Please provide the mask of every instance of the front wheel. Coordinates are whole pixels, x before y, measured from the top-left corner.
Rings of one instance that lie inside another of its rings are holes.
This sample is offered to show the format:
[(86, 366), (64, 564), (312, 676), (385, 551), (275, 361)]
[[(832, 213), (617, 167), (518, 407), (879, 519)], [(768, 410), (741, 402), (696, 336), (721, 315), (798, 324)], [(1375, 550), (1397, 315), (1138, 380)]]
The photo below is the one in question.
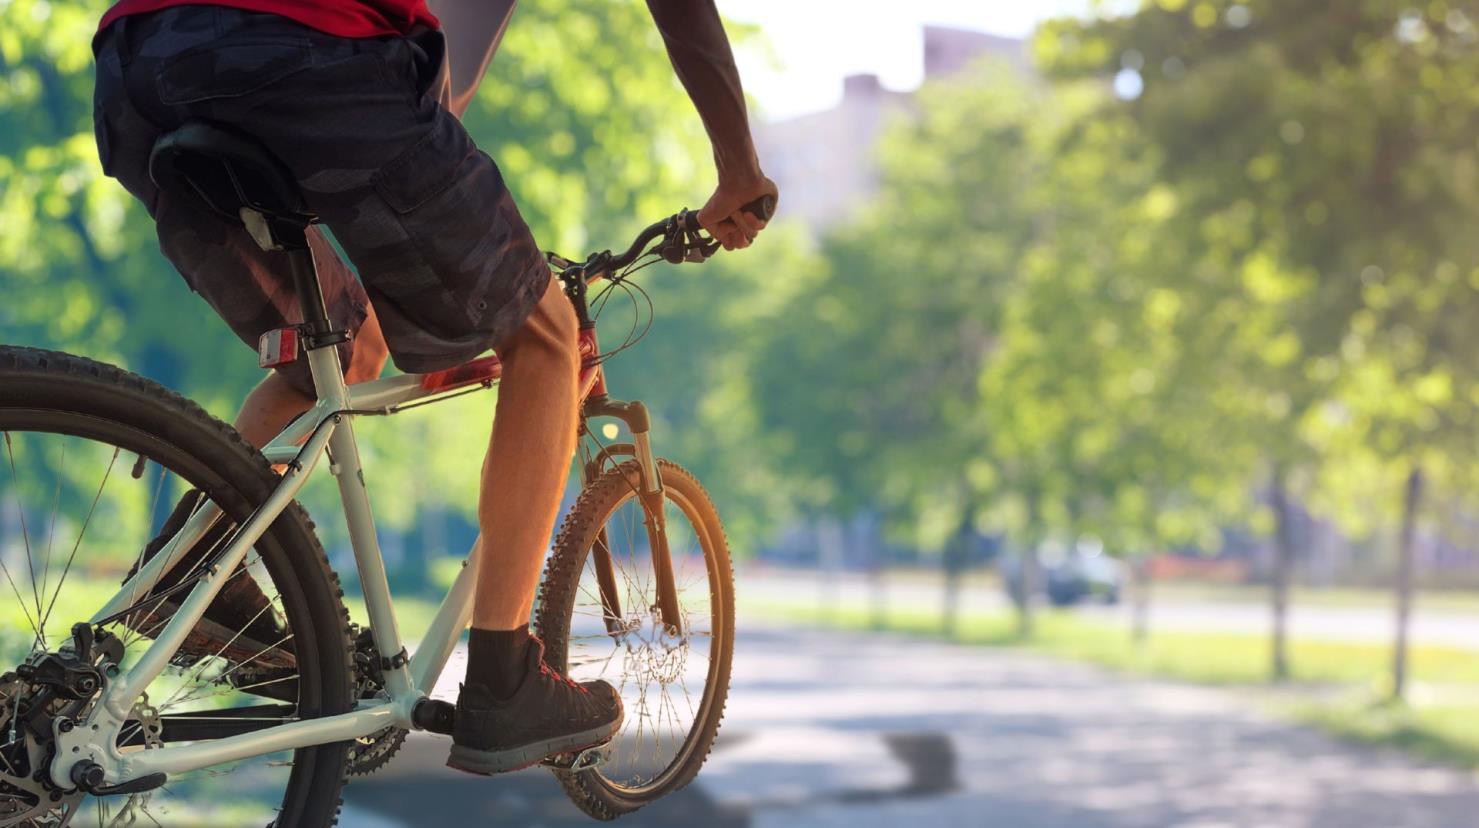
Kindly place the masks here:
[[(588, 484), (559, 531), (541, 590), (535, 623), (546, 645), (546, 661), (578, 682), (602, 678), (617, 688), (625, 707), (625, 720), (604, 764), (588, 771), (554, 771), (574, 803), (593, 818), (612, 819), (680, 789), (694, 779), (714, 743), (726, 701), (733, 652), (734, 624), (732, 566), (722, 526), (711, 500), (692, 474), (667, 460), (658, 461), (664, 488), (661, 521), (652, 512), (652, 501), (639, 496), (640, 470), (636, 461), (625, 462)], [(666, 538), (681, 624), (669, 627), (659, 606), (652, 550), (661, 547), (653, 533), (661, 531)]]

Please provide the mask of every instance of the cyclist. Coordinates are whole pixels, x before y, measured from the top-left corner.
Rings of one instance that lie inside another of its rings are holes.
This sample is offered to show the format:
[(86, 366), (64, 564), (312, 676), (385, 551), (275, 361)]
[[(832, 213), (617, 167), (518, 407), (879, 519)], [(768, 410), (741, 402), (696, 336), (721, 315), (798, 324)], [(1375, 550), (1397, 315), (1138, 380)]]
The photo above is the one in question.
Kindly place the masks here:
[[(121, 0), (104, 15), (93, 45), (97, 60), (96, 133), (103, 169), (143, 202), (156, 223), (161, 248), (189, 285), (252, 347), (264, 332), (301, 322), (284, 254), (260, 250), (243, 227), (201, 209), (182, 194), (160, 190), (148, 177), (148, 153), (157, 136), (195, 118), (247, 131), (285, 162), (299, 180), (308, 206), (321, 217), (358, 271), (358, 280), (316, 229), (310, 239), (333, 324), (353, 334), (340, 353), (350, 383), (377, 377), (388, 355), (403, 372), (422, 373), (453, 367), (492, 347), (504, 363), (493, 434), (483, 467), (479, 505), (478, 580), (466, 678), (458, 700), (452, 766), (479, 773), (506, 771), (609, 740), (621, 726), (621, 699), (606, 682), (572, 683), (547, 667), (526, 623), (575, 445), (578, 412), (576, 320), (491, 159), (479, 150), (458, 121), (503, 31), (514, 2), (396, 0)], [(728, 40), (712, 0), (647, 0), (677, 74), (692, 100), (712, 142), (719, 185), (697, 216), (726, 249), (745, 248), (765, 225), (740, 206), (777, 190), (760, 169)], [(269, 375), (247, 396), (234, 425), (259, 448), (312, 403), (315, 389), (301, 359)], [(186, 643), (198, 654), (225, 643), (211, 633), (212, 623), (271, 646), (275, 622), (256, 583), (238, 577)], [(156, 553), (189, 514), (198, 492), (184, 499), (146, 553)], [(449, 57), (442, 23), (455, 39)]]

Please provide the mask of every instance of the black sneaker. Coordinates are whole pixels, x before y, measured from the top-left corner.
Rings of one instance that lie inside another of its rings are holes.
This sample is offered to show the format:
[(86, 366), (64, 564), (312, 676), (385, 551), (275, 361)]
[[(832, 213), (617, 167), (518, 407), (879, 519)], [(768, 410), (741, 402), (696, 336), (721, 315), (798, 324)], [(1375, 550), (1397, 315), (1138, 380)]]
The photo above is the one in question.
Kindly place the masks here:
[[(193, 662), (205, 657), (218, 655), (234, 662), (282, 669), (296, 666), (292, 643), (259, 585), (246, 573), (239, 571), (231, 576), (177, 651), (175, 661)], [(218, 520), (186, 554), (161, 577), (148, 596), (139, 601), (148, 607), (122, 620), (123, 625), (145, 637), (154, 637), (178, 610), (189, 590), (156, 601), (152, 596), (178, 585), (209, 554), (213, 553), (232, 527), (228, 521)], [(127, 574), (125, 582), (167, 545), (205, 501), (203, 493), (192, 488), (182, 497), (156, 537), (147, 545), (140, 560)]]
[(458, 700), (453, 734), (454, 744), (446, 765), (459, 770), (485, 775), (523, 769), (556, 755), (581, 751), (610, 741), (623, 725), (623, 709), (619, 695), (609, 683), (600, 680), (576, 683), (548, 667), (543, 660), (543, 643), (531, 637), (526, 677), (511, 697), (499, 701), (484, 684), (463, 684)]

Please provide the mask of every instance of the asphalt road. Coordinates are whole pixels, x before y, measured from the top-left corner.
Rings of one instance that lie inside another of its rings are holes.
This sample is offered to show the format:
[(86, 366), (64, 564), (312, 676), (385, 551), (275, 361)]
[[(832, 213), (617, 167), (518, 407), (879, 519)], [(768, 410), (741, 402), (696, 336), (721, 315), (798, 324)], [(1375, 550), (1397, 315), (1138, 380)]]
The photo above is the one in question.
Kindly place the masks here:
[[(684, 791), (619, 822), (623, 826), (777, 827), (1008, 826), (1012, 828), (1127, 828), (1137, 826), (1300, 828), (1472, 828), (1479, 813), (1479, 777), (1424, 764), (1391, 752), (1341, 745), (1314, 731), (1273, 720), (1232, 692), (1114, 676), (1094, 668), (1021, 653), (958, 647), (885, 636), (762, 629), (742, 623), (729, 711), (720, 742), (698, 781)], [(489, 780), (443, 768), (448, 742), (419, 736), (382, 773), (349, 786), (342, 824), (354, 828), (400, 828), (406, 826), (572, 826), (592, 824), (569, 804), (550, 775), (538, 769)], [(454, 663), (438, 694), (453, 694), (462, 667)]]

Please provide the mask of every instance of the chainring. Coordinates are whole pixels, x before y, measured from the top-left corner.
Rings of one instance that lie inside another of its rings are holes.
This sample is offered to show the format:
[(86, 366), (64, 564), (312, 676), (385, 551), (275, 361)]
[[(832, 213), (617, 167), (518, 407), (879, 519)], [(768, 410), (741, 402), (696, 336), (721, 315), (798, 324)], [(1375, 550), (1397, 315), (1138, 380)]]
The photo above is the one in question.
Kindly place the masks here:
[[(351, 776), (366, 776), (378, 770), (388, 763), (405, 741), (408, 731), (399, 727), (388, 727), (367, 736), (354, 740), (349, 747), (347, 773)], [(379, 666), (372, 634), (368, 627), (361, 628), (356, 625), (350, 629), (355, 646), (354, 658), (357, 692), (360, 699), (372, 699), (384, 691), (384, 675)]]
[(365, 776), (375, 772), (387, 764), (404, 743), (408, 733), (406, 729), (398, 727), (389, 727), (370, 735), (356, 740), (351, 744), (348, 754), (348, 774), (352, 776)]

